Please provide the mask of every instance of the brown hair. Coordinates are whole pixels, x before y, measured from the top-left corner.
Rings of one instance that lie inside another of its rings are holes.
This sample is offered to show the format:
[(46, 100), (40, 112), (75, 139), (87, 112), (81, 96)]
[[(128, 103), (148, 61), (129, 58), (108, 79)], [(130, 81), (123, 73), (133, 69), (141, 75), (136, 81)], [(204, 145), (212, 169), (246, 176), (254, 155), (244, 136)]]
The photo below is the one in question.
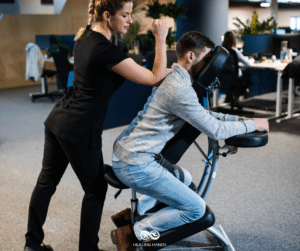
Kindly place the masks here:
[(224, 38), (222, 45), (224, 47), (227, 49), (232, 49), (230, 48), (236, 47), (236, 37), (233, 31), (229, 31), (225, 33)]
[(80, 28), (76, 35), (75, 41), (76, 40), (80, 39), (80, 38), (86, 30), (89, 30), (93, 23), (94, 22), (98, 22), (103, 20), (103, 14), (106, 10), (107, 11), (113, 16), (115, 15), (117, 11), (123, 8), (124, 3), (133, 1), (131, 0), (90, 0), (89, 6), (88, 9), (89, 18), (88, 19), (87, 26), (85, 27)]
[(184, 57), (185, 54), (189, 51), (193, 51), (197, 57), (198, 57), (205, 47), (209, 48), (213, 48), (214, 47), (214, 43), (207, 37), (200, 32), (196, 31), (192, 31), (186, 33), (181, 36), (177, 43), (176, 48), (177, 57), (180, 58)]

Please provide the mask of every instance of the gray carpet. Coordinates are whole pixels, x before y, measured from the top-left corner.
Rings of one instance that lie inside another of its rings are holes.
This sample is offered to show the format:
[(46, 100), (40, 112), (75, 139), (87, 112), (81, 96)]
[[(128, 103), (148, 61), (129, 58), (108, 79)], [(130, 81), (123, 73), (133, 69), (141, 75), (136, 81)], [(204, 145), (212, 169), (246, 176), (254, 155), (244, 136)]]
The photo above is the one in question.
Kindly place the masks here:
[[(237, 154), (220, 159), (218, 173), (207, 203), (213, 211), (216, 217), (216, 224), (222, 225), (237, 251), (291, 251), (300, 250), (300, 174), (299, 170), (300, 156), (299, 152), (300, 146), (300, 118), (278, 124), (270, 123), (269, 144), (263, 148), (247, 149), (239, 149)], [(40, 87), (28, 87), (16, 89), (0, 91), (0, 227), (0, 251), (15, 251), (23, 249), (27, 224), (28, 207), (31, 194), (41, 168), (43, 152), (43, 122), (54, 105), (47, 99), (41, 99), (32, 104), (27, 93), (38, 91)], [(68, 168), (51, 202), (45, 228), (45, 243), (51, 244), (56, 251), (73, 251), (78, 250), (78, 241), (80, 210), (83, 192), (78, 181), (71, 168)], [(114, 226), (110, 219), (111, 215), (129, 206), (130, 194), (129, 190), (124, 191), (116, 201), (113, 196), (117, 189), (109, 187), (100, 230), (101, 249), (116, 250), (110, 239), (110, 233)], [(183, 157), (179, 164), (190, 170), (195, 182), (199, 182), (202, 172), (202, 158), (198, 153), (196, 148), (192, 146)], [(208, 233), (203, 232), (186, 239), (168, 248), (168, 250), (189, 250), (195, 246), (194, 250), (200, 250), (201, 243), (215, 242)], [(106, 163), (110, 163), (112, 147), (115, 138), (120, 134), (124, 127), (103, 131), (103, 154)], [(196, 141), (206, 150), (207, 139), (202, 134)]]

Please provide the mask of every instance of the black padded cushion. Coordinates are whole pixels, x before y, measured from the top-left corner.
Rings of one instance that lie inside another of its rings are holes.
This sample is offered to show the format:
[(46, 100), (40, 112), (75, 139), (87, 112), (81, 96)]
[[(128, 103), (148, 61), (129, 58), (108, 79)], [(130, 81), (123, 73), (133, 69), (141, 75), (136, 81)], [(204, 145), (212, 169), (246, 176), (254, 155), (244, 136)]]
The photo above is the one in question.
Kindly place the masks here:
[(225, 140), (225, 144), (229, 146), (232, 146), (246, 148), (260, 147), (265, 146), (268, 142), (268, 134), (265, 132), (252, 132), (254, 133), (243, 134), (232, 137)]
[(111, 166), (105, 164), (104, 167), (104, 177), (108, 184), (116, 188), (123, 189), (128, 189), (129, 187), (121, 182), (116, 176)]
[(167, 244), (167, 247), (168, 246), (181, 240), (195, 234), (207, 229), (208, 228), (214, 225), (215, 221), (215, 217), (213, 213), (210, 208), (206, 205), (206, 211), (203, 217), (200, 219), (192, 223), (188, 223), (186, 224), (170, 230), (160, 233), (160, 238), (157, 240), (153, 240), (151, 239), (142, 241), (143, 245), (143, 249), (146, 251), (155, 251), (160, 249), (164, 247), (165, 246), (159, 246), (159, 244)]
[(196, 74), (195, 81), (196, 83), (200, 83), (202, 86), (207, 87), (211, 85), (222, 71), (229, 57), (229, 53), (224, 47), (218, 46), (214, 48), (214, 49), (211, 56), (209, 56), (209, 60), (203, 68)]
[[(229, 56), (228, 51), (222, 47), (219, 46), (214, 49), (213, 53), (209, 56), (208, 60), (205, 66), (201, 67), (199, 72), (200, 73), (196, 74), (197, 81), (194, 82), (193, 87), (199, 98), (199, 102), (203, 95), (204, 88), (197, 83), (199, 82), (203, 86), (207, 87), (213, 82), (214, 82), (218, 75), (222, 70)], [(185, 152), (200, 134), (201, 132), (186, 122), (185, 124), (180, 130), (173, 138), (169, 140), (164, 148), (161, 153), (164, 158), (172, 164), (176, 164), (178, 162)]]

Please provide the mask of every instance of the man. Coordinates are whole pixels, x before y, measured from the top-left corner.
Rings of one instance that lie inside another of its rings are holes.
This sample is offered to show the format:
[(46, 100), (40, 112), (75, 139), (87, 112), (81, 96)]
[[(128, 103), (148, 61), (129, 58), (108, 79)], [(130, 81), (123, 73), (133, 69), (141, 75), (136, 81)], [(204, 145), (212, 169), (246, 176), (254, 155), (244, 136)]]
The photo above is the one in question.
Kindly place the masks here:
[[(160, 156), (161, 151), (169, 140), (181, 129), (186, 121), (203, 133), (216, 140), (225, 139), (237, 135), (257, 130), (268, 131), (268, 123), (266, 119), (248, 119), (238, 122), (239, 116), (227, 115), (219, 113), (209, 112), (202, 107), (192, 86), (192, 78), (197, 68), (206, 55), (212, 50), (214, 44), (200, 32), (194, 31), (183, 35), (177, 43), (177, 49), (178, 63), (173, 64), (172, 69), (159, 87), (155, 87), (144, 108), (116, 140), (113, 151), (113, 169), (116, 175), (122, 182), (145, 196), (140, 199), (138, 211), (142, 214), (155, 205), (157, 201), (164, 202), (168, 206), (136, 222), (134, 226), (128, 225), (119, 228), (112, 232), (112, 237), (121, 251), (134, 250), (133, 243), (142, 240), (144, 231), (150, 232), (155, 231), (162, 232), (198, 220), (204, 215), (206, 206), (204, 200), (188, 187), (191, 182), (191, 175), (184, 169), (169, 163)], [(122, 218), (123, 211), (118, 218)]]

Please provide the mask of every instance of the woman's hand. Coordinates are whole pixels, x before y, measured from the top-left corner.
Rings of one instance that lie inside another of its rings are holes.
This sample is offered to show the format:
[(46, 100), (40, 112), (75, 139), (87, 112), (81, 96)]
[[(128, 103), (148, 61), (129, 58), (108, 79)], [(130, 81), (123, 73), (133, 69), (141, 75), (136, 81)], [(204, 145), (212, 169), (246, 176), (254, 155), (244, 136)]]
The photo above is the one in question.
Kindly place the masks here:
[(269, 132), (269, 124), (267, 119), (252, 118), (251, 120), (255, 123), (256, 127), (256, 131), (265, 132), (263, 131)]
[(168, 27), (164, 21), (155, 19), (152, 24), (152, 29), (151, 27), (152, 32), (156, 39), (157, 40), (161, 40), (165, 41), (168, 33), (169, 28)]

